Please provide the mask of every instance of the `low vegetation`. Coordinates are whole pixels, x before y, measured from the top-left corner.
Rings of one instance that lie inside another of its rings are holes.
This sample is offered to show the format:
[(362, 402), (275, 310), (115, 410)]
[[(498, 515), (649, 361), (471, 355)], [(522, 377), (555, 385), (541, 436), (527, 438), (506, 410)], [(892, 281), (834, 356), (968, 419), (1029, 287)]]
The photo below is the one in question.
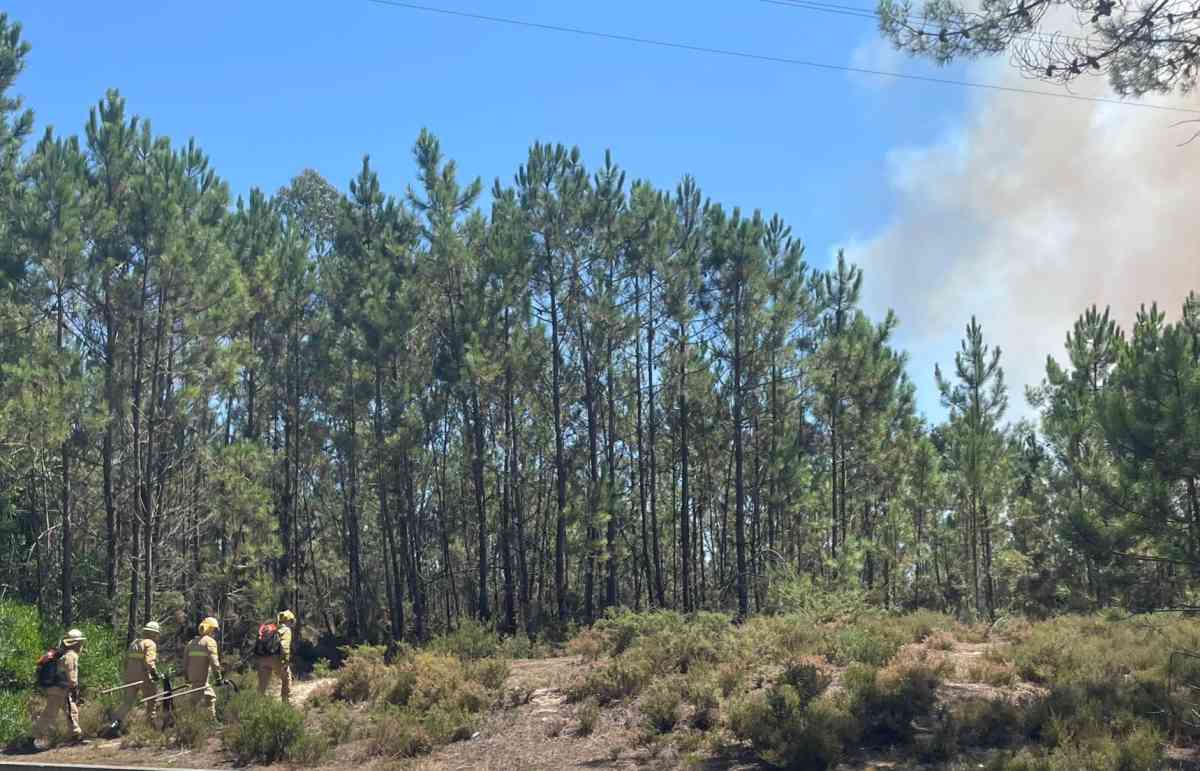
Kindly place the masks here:
[[(1200, 659), (1171, 652), (1200, 650), (1200, 621), (1189, 617), (1067, 616), (1035, 622), (1011, 617), (992, 624), (966, 625), (934, 612), (892, 614), (828, 599), (795, 612), (754, 617), (741, 624), (717, 613), (613, 612), (569, 641), (560, 686), (569, 703), (545, 725), (544, 741), (601, 740), (621, 724), (638, 733), (633, 751), (693, 764), (751, 753), (770, 767), (819, 770), (879, 753), (957, 768), (1015, 771), (1089, 768), (1098, 771), (1147, 771), (1163, 767), (1166, 749), (1200, 747), (1200, 733), (1188, 719), (1200, 679)], [(234, 676), (240, 690), (219, 702), (222, 748), (237, 764), (320, 766), (334, 758), (362, 763), (409, 759), (486, 731), (491, 713), (525, 708), (532, 688), (509, 677), (512, 650), (539, 654), (539, 646), (502, 640), (486, 627), (468, 625), (422, 648), (367, 646), (342, 649), (341, 665), (292, 707), (258, 695), (249, 673)], [(160, 733), (135, 714), (122, 747), (203, 748), (212, 728), (203, 712), (180, 709), (172, 729)], [(99, 731), (111, 718), (116, 698), (89, 698), (80, 716), (87, 732)], [(39, 697), (4, 712), (15, 736)], [(6, 648), (0, 671), (19, 683), (21, 658)]]
[(764, 762), (781, 768), (826, 769), (858, 752), (888, 749), (924, 761), (954, 763), (966, 749), (986, 753), (988, 767), (999, 770), (1080, 768), (1124, 770), (1161, 768), (1167, 743), (1190, 746), (1198, 736), (1183, 718), (1191, 707), (1189, 681), (1200, 681), (1195, 659), (1177, 657), (1171, 672), (1171, 651), (1200, 649), (1200, 623), (1189, 619), (1142, 620), (1120, 616), (1069, 616), (1033, 623), (1021, 621), (967, 627), (946, 616), (923, 612), (896, 616), (857, 608), (830, 614), (809, 612), (753, 618), (738, 627), (721, 615), (701, 614), (690, 620), (671, 612), (612, 614), (569, 646), (588, 663), (569, 688), (571, 699), (588, 704), (634, 703), (641, 713), (647, 743), (673, 736), (680, 753), (699, 746), (748, 748)]

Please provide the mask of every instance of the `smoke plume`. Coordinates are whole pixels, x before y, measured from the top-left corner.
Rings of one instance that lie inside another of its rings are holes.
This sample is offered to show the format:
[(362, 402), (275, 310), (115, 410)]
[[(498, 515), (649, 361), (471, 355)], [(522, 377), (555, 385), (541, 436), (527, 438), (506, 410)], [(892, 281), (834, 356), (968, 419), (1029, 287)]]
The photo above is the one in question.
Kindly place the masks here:
[[(1200, 139), (1180, 148), (1200, 125), (1173, 126), (1190, 116), (1135, 107), (980, 91), (955, 131), (923, 147), (894, 148), (888, 155), (888, 180), (896, 201), (892, 222), (868, 240), (847, 244), (847, 256), (865, 268), (864, 302), (873, 315), (893, 307), (901, 321), (898, 344), (912, 353), (910, 372), (921, 393), (933, 394), (933, 362), (952, 372), (954, 354), (972, 313), (981, 321), (987, 342), (1000, 346), (1010, 394), (1010, 418), (1032, 415), (1024, 397), (1024, 386), (1042, 381), (1047, 353), (1061, 360), (1065, 333), (1089, 305), (1109, 306), (1127, 331), (1140, 305), (1155, 302), (1175, 319), (1189, 290), (1200, 290), (1200, 216), (1196, 216), (1200, 186)], [(970, 80), (1046, 90), (1057, 87), (1026, 80), (1004, 60), (992, 60), (971, 66)], [(1200, 109), (1200, 97), (1145, 97), (1143, 103)], [(1076, 94), (1112, 97), (1105, 81), (1095, 77), (1072, 87)], [(936, 403), (926, 395), (923, 406)]]

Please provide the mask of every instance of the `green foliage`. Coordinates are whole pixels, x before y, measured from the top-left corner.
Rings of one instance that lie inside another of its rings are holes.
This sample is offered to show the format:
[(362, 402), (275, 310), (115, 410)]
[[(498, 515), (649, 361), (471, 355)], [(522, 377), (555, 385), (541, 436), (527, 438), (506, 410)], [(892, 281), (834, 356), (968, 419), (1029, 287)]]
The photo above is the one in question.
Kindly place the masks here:
[(639, 706), (641, 712), (649, 727), (660, 733), (670, 732), (680, 720), (684, 689), (686, 681), (681, 676), (672, 676), (655, 680), (642, 693)]
[(287, 750), (285, 759), (298, 766), (309, 767), (319, 766), (331, 756), (333, 749), (333, 744), (325, 736), (312, 734), (304, 734), (297, 738)]
[(735, 701), (730, 710), (729, 725), (735, 736), (749, 742), (755, 753), (767, 763), (779, 768), (819, 771), (833, 767), (844, 754), (846, 745), (856, 731), (855, 720), (834, 701), (825, 697), (805, 704), (793, 687), (787, 686), (767, 693), (757, 692)]
[(502, 644), (500, 639), (491, 628), (471, 619), (461, 620), (454, 631), (436, 638), (429, 643), (428, 649), (453, 656), (465, 661), (481, 660), (496, 656)]
[[(239, 763), (259, 762), (268, 764), (289, 758), (289, 753), (305, 736), (303, 716), (293, 708), (276, 700), (258, 695), (255, 690), (239, 692), (233, 699), (237, 704), (231, 711), (237, 718), (226, 726), (223, 736), (223, 744)], [(307, 741), (303, 746), (305, 754), (313, 752), (317, 745)]]
[(599, 719), (600, 715), (600, 707), (598, 703), (595, 699), (588, 699), (582, 703), (576, 712), (578, 723), (577, 736), (584, 737), (588, 736), (592, 734)]
[(840, 630), (825, 644), (823, 652), (830, 661), (836, 664), (843, 665), (855, 662), (877, 666), (883, 666), (900, 650), (901, 646), (911, 640), (911, 634), (901, 626), (892, 623), (887, 619), (878, 619), (844, 627)]
[(390, 710), (374, 718), (369, 745), (370, 754), (378, 757), (393, 758), (414, 757), (429, 751), (434, 747), (433, 739), (414, 713), (402, 710)]
[(382, 657), (377, 658), (367, 655), (354, 655), (339, 669), (333, 692), (334, 698), (342, 701), (355, 702), (365, 702), (371, 700), (385, 670)]
[(914, 657), (895, 662), (880, 670), (861, 664), (855, 664), (844, 674), (844, 684), (848, 695), (850, 711), (860, 719), (865, 739), (876, 743), (911, 742), (913, 733), (912, 722), (914, 718), (928, 715), (935, 703), (936, 689), (942, 678), (942, 673), (938, 667), (919, 657)]
[(0, 600), (0, 617), (5, 620), (0, 626), (0, 691), (27, 688), (33, 684), (36, 659), (44, 652), (41, 625), (37, 610), (32, 606), (9, 599)]
[(0, 690), (0, 745), (5, 745), (15, 739), (29, 735), (30, 726), (26, 695), (22, 692), (7, 690)]
[[(213, 723), (210, 712), (196, 705), (181, 705), (175, 711), (174, 723), (170, 729), (168, 737), (168, 745), (178, 748), (194, 750), (203, 749), (213, 732)], [(153, 737), (150, 741), (160, 743), (163, 737)]]
[(567, 694), (572, 701), (581, 701), (588, 698), (595, 698), (601, 705), (636, 696), (651, 678), (652, 672), (646, 661), (626, 656), (621, 656), (589, 670), (581, 681), (573, 684)]
[(334, 746), (348, 742), (354, 735), (357, 718), (355, 714), (343, 704), (334, 703), (330, 705), (320, 713), (318, 720), (321, 734)]

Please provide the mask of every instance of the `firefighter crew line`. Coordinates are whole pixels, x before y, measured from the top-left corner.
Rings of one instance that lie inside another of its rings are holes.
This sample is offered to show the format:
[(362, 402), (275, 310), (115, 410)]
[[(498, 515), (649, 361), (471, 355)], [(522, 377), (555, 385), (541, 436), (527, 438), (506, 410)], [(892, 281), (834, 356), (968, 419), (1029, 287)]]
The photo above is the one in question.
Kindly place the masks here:
[[(162, 628), (153, 620), (142, 627), (140, 638), (133, 641), (126, 650), (123, 666), (123, 684), (100, 693), (122, 692), (122, 700), (108, 729), (109, 735), (119, 735), (133, 707), (144, 704), (146, 718), (153, 726), (160, 704), (168, 714), (177, 700), (185, 705), (200, 706), (216, 721), (216, 688), (228, 685), (221, 665), (218, 644), (214, 636), (219, 629), (218, 620), (208, 616), (198, 626), (197, 633), (184, 649), (184, 671), (187, 687), (176, 692), (158, 668), (158, 645)], [(70, 744), (88, 744), (79, 725), (79, 659), (86, 645), (86, 638), (77, 628), (67, 632), (60, 644), (42, 656), (37, 663), (37, 683), (45, 695), (46, 707), (32, 729), (33, 746), (52, 734), (59, 712), (65, 716), (71, 736)], [(295, 616), (289, 609), (278, 613), (276, 621), (260, 625), (252, 654), (258, 674), (258, 692), (264, 695), (274, 675), (280, 680), (280, 693), (283, 703), (290, 703), (292, 635)]]

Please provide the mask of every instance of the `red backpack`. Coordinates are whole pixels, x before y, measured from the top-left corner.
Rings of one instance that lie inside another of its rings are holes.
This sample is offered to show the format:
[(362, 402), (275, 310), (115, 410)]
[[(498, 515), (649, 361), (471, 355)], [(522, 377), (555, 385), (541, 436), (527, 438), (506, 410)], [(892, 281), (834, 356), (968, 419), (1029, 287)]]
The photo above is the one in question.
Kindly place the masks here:
[(282, 646), (277, 625), (273, 623), (265, 623), (259, 626), (258, 636), (253, 651), (256, 656), (263, 657), (267, 657), (279, 655), (282, 651)]
[(36, 681), (39, 686), (45, 688), (59, 686), (61, 678), (58, 669), (58, 662), (64, 652), (56, 648), (52, 648), (42, 655), (36, 663)]

